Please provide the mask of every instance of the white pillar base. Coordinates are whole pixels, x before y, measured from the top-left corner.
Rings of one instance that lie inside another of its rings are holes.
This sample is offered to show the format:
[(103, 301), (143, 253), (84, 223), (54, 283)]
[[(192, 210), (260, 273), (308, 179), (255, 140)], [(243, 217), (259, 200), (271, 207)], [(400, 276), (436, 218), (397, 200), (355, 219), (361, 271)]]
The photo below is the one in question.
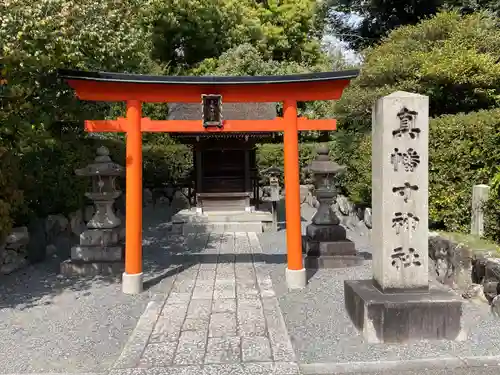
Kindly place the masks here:
[(306, 274), (306, 270), (307, 269), (303, 268), (300, 270), (291, 270), (287, 268), (286, 271), (286, 282), (289, 290), (290, 289), (302, 289), (306, 286), (307, 282)]
[(122, 292), (125, 294), (140, 294), (143, 290), (143, 273), (133, 274), (127, 274), (125, 271), (122, 275)]

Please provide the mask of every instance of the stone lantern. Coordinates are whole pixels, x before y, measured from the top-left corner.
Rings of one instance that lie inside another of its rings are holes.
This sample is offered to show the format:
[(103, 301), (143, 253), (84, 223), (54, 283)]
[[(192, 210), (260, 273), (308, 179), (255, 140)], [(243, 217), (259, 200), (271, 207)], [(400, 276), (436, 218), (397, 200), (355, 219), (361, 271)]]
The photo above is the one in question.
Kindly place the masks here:
[(314, 194), (319, 204), (317, 211), (312, 219), (312, 223), (307, 226), (304, 247), (307, 254), (305, 265), (310, 268), (315, 268), (320, 267), (329, 268), (346, 267), (358, 264), (364, 259), (358, 255), (353, 242), (347, 239), (345, 228), (340, 224), (340, 220), (332, 209), (332, 205), (337, 195), (335, 184), (336, 177), (339, 173), (343, 172), (345, 168), (330, 160), (328, 154), (328, 150), (325, 146), (317, 149), (317, 156), (307, 169), (313, 174)]
[(116, 216), (113, 206), (115, 199), (119, 197), (121, 193), (116, 187), (116, 178), (125, 174), (125, 168), (113, 162), (109, 156), (109, 150), (105, 147), (99, 147), (94, 162), (86, 167), (75, 171), (77, 176), (90, 177), (92, 182), (91, 191), (84, 194), (95, 204), (95, 214), (87, 224), (87, 229), (80, 234), (80, 244), (71, 248), (71, 259), (61, 264), (61, 273), (72, 275), (76, 274), (83, 275), (96, 275), (115, 274), (123, 271), (123, 247), (120, 242), (121, 220)]
[(264, 199), (271, 202), (271, 211), (273, 219), (273, 231), (278, 231), (278, 222), (277, 203), (280, 201), (281, 197), (279, 181), (279, 177), (282, 173), (282, 169), (275, 167), (270, 167), (261, 172), (265, 175), (269, 177), (269, 185), (267, 189), (267, 195)]

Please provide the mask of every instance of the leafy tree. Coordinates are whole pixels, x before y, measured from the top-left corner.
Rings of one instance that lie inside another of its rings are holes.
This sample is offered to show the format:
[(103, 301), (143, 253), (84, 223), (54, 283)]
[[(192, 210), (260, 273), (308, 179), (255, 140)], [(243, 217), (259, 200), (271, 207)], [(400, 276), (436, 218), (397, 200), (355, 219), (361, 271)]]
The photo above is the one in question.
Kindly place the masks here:
[[(247, 44), (243, 44), (227, 51), (218, 58), (213, 58), (205, 60), (195, 68), (191, 70), (191, 74), (196, 75), (217, 75), (221, 76), (230, 75), (234, 76), (243, 75), (249, 75), (253, 76), (264, 75), (281, 75), (307, 73), (346, 69), (350, 67), (348, 63), (339, 55), (329, 56), (326, 54), (321, 54), (316, 64), (312, 65), (301, 64), (294, 61), (278, 61), (264, 58), (266, 57), (258, 51), (257, 47)], [(316, 102), (299, 103), (299, 115), (306, 116), (309, 118), (320, 118), (328, 117), (333, 111), (333, 101), (314, 101)], [(301, 132), (301, 140), (316, 139), (320, 136), (320, 132), (313, 131), (311, 132)], [(277, 111), (282, 111), (280, 106)]]
[(405, 26), (394, 31), (379, 45), (366, 51), (364, 64), (360, 75), (347, 89), (336, 107), (336, 115), (341, 121), (340, 125), (344, 129), (360, 131), (370, 130), (371, 125), (371, 108), (377, 98), (398, 90), (411, 91), (430, 96), (430, 115), (434, 116), (494, 108), (500, 106), (500, 31), (498, 19), (483, 13), (462, 16), (456, 12), (443, 12), (414, 26)]
[[(455, 231), (468, 229), (470, 219), (471, 185), (489, 182), (494, 175), (499, 161), (498, 154), (500, 127), (500, 30), (497, 19), (485, 13), (480, 13), (463, 16), (456, 12), (444, 12), (413, 26), (404, 26), (392, 32), (381, 44), (366, 51), (364, 65), (360, 75), (347, 90), (334, 109), (342, 130), (338, 136), (338, 161), (348, 167), (343, 179), (343, 188), (353, 201), (362, 205), (369, 205), (371, 200), (371, 108), (378, 98), (399, 90), (421, 93), (430, 97), (429, 176), (430, 183), (429, 214), (433, 227)], [(495, 221), (492, 230), (498, 236), (500, 223)]]
[(248, 43), (254, 46), (267, 59), (282, 61), (286, 60), (300, 62), (315, 63), (321, 54), (319, 40), (323, 30), (321, 19), (318, 15), (317, 2), (313, 0), (275, 0), (265, 1), (239, 0), (157, 0), (153, 2), (148, 19), (153, 28), (153, 56), (163, 62), (168, 64), (176, 71), (182, 71), (198, 64), (207, 58), (217, 58), (224, 52), (239, 45)]
[(42, 131), (50, 128), (51, 124), (82, 118), (74, 114), (91, 110), (94, 114), (109, 107), (105, 105), (77, 103), (72, 92), (59, 82), (54, 75), (56, 69), (61, 67), (95, 70), (130, 71), (139, 72), (150, 71), (153, 64), (149, 58), (150, 44), (149, 31), (143, 27), (142, 14), (146, 2), (140, 0), (115, 0), (107, 1), (85, 0), (42, 0), (34, 2), (27, 0), (8, 0), (0, 3), (0, 13), (2, 17), (0, 24), (0, 49), (2, 76), (5, 82), (2, 98), (1, 137), (12, 139), (13, 135), (34, 129)]
[[(359, 50), (377, 43), (391, 31), (400, 26), (413, 25), (436, 14), (440, 10), (445, 9), (458, 8), (465, 14), (471, 13), (475, 11), (488, 10), (500, 15), (500, 0), (414, 0), (408, 1), (372, 0), (368, 1), (354, 0), (331, 0), (324, 3), (324, 7), (329, 11), (325, 11), (328, 25), (339, 38), (349, 43), (352, 48)], [(352, 14), (361, 19), (357, 22), (352, 21)]]

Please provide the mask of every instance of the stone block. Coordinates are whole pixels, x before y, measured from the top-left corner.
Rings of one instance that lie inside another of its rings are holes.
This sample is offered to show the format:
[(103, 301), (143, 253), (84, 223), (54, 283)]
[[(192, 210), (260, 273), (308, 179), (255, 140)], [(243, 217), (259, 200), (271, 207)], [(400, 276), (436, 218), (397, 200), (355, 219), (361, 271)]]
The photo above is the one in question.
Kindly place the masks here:
[(253, 362), (260, 361), (258, 362), (272, 361), (272, 357), (270, 343), (268, 336), (254, 336), (252, 337), (242, 337), (241, 345), (242, 355), (242, 361), (247, 362)]
[(208, 338), (206, 357), (205, 355), (205, 364), (216, 363), (237, 363), (241, 361), (241, 346), (240, 337), (227, 337), (223, 338)]
[(500, 259), (494, 258), (487, 258), (486, 260), (485, 273), (485, 280), (493, 280), (500, 281)]
[(236, 313), (236, 300), (234, 299), (222, 299), (218, 300), (214, 300), (212, 306), (212, 312), (217, 313)]
[(113, 229), (92, 229), (86, 230), (80, 234), (80, 245), (85, 246), (96, 246), (107, 247), (115, 245), (120, 241), (120, 228), (115, 228)]
[(60, 274), (67, 276), (117, 276), (122, 274), (124, 270), (124, 262), (87, 262), (74, 260), (67, 260), (62, 262), (60, 266)]
[(307, 255), (305, 259), (305, 268), (309, 269), (330, 268), (338, 268), (353, 267), (361, 265), (365, 261), (363, 257), (357, 254), (354, 243), (349, 240), (326, 242), (320, 242), (308, 240), (305, 243)]
[(371, 229), (372, 227), (372, 212), (371, 208), (366, 208), (364, 211), (363, 220), (367, 228)]
[(24, 227), (13, 228), (10, 234), (5, 239), (6, 248), (16, 250), (23, 246), (28, 244), (30, 240), (30, 235), (27, 227), (23, 226)]
[(187, 313), (187, 318), (194, 318), (207, 319), (210, 317), (212, 301), (211, 299), (207, 299), (203, 300), (191, 300), (189, 306)]
[(87, 228), (83, 219), (83, 214), (82, 210), (78, 210), (69, 214), (69, 218), (70, 228), (72, 232), (73, 233), (78, 236)]
[(203, 360), (205, 353), (207, 340), (206, 336), (206, 332), (196, 331), (186, 331), (181, 333), (176, 353), (174, 360), (174, 364), (178, 365), (182, 365), (203, 364)]
[(459, 341), (466, 340), (467, 336), (465, 329), (462, 325), (463, 301), (459, 296), (449, 290), (432, 289), (427, 293), (403, 293), (394, 294), (382, 293), (374, 284), (373, 280), (346, 280), (344, 284), (345, 288), (345, 308), (355, 326), (362, 334), (365, 340), (370, 343), (405, 343), (418, 340), (432, 340), (441, 339)]
[(213, 313), (210, 318), (209, 333), (209, 337), (221, 337), (236, 336), (237, 331), (236, 316), (234, 313)]
[(108, 261), (106, 262), (121, 261), (123, 258), (123, 248), (119, 246), (108, 247), (90, 246), (84, 246), (79, 245), (71, 247), (71, 259), (76, 260), (89, 262), (90, 261)]
[(306, 243), (306, 249), (308, 256), (332, 256), (339, 255), (341, 256), (356, 255), (355, 243), (349, 240), (335, 241), (321, 242), (309, 240)]
[(346, 231), (344, 227), (340, 225), (323, 225), (309, 224), (306, 228), (306, 234), (307, 238), (316, 241), (342, 241), (346, 239)]

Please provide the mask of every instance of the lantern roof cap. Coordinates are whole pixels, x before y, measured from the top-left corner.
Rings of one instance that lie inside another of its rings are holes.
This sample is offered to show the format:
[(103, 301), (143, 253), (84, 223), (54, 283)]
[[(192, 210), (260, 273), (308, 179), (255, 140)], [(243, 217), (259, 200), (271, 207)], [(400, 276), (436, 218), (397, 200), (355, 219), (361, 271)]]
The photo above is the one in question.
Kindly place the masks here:
[(308, 167), (308, 170), (313, 173), (324, 173), (333, 174), (338, 173), (344, 171), (346, 167), (342, 166), (331, 160), (330, 160), (328, 147), (324, 146), (319, 146), (316, 151), (317, 155)]
[(277, 166), (272, 166), (262, 170), (261, 174), (267, 174), (272, 176), (273, 175), (277, 175), (283, 173), (283, 172), (282, 168), (276, 167)]
[(75, 174), (79, 176), (85, 176), (89, 177), (94, 176), (123, 176), (125, 172), (124, 167), (112, 161), (109, 155), (109, 150), (106, 146), (102, 146), (97, 149), (95, 158), (93, 163), (90, 164), (83, 168), (75, 170)]

